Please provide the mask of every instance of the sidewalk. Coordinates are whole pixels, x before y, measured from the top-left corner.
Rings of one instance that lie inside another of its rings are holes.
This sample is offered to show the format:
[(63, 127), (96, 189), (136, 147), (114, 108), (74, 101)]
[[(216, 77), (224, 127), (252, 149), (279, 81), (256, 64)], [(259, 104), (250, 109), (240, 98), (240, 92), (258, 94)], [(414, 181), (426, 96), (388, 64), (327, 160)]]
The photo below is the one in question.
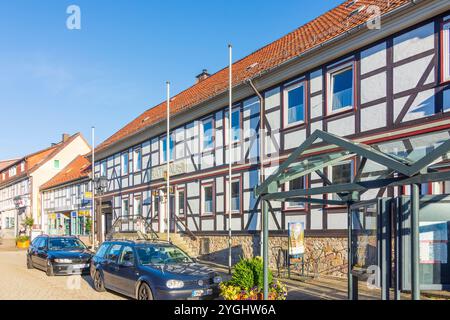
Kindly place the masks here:
[[(317, 278), (305, 277), (293, 277), (290, 279), (279, 278), (288, 288), (288, 300), (347, 300), (347, 279), (341, 279), (322, 276)], [(379, 289), (371, 289), (363, 282), (359, 282), (359, 300), (381, 300), (381, 294)], [(422, 293), (422, 300), (450, 300), (450, 292), (445, 291), (433, 292), (426, 291)], [(230, 277), (226, 266), (206, 261), (200, 261), (205, 264), (208, 265), (222, 275), (224, 281), (227, 281)], [(401, 293), (401, 300), (410, 300), (411, 298), (410, 294), (406, 293)], [(392, 300), (395, 294), (391, 291), (391, 298)]]

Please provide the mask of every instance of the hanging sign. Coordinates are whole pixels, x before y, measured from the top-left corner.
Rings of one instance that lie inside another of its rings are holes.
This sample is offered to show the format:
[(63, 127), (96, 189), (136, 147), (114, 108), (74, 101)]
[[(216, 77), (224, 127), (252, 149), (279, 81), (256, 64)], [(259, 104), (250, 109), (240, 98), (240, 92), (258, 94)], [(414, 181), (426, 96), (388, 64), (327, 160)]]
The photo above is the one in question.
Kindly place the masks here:
[(289, 255), (292, 257), (298, 257), (304, 254), (305, 250), (304, 239), (304, 222), (297, 222), (293, 223), (289, 223), (288, 226)]

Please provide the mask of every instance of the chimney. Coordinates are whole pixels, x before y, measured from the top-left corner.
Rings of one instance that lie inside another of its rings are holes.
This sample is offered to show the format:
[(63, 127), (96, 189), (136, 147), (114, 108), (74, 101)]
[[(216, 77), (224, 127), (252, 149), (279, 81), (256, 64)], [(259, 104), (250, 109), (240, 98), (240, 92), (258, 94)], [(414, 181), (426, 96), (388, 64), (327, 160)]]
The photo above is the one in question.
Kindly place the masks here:
[(207, 70), (208, 69), (203, 69), (201, 74), (197, 75), (196, 78), (197, 79), (196, 83), (198, 83), (208, 78), (210, 75)]
[(70, 134), (64, 133), (62, 135), (62, 142), (66, 142), (70, 137)]

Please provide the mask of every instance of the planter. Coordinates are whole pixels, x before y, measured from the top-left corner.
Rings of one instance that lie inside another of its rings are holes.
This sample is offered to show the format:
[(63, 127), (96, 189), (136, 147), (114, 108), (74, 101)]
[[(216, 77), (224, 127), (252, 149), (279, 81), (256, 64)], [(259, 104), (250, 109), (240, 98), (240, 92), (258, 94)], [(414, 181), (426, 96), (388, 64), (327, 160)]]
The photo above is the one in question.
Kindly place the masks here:
[(30, 244), (30, 240), (26, 240), (24, 241), (17, 241), (16, 243), (16, 247), (21, 249), (25, 249), (29, 248)]

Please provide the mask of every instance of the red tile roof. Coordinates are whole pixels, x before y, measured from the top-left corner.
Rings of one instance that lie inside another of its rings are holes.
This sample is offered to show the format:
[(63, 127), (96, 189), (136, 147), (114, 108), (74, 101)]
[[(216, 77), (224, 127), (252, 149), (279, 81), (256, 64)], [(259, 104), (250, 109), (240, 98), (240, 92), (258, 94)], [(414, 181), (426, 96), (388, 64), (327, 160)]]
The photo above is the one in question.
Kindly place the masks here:
[(91, 171), (91, 164), (89, 160), (84, 156), (81, 155), (76, 158), (55, 176), (50, 180), (41, 186), (40, 190), (43, 190), (51, 188), (71, 182), (88, 177)]
[(20, 159), (12, 159), (10, 160), (1, 160), (0, 163), (0, 172), (4, 169), (17, 162)]
[[(294, 31), (240, 60), (233, 64), (233, 86), (241, 83), (246, 80), (271, 69), (331, 39), (341, 35), (359, 25), (366, 23), (371, 14), (365, 10), (355, 14), (351, 13), (363, 6), (375, 5), (379, 7), (382, 15), (410, 2), (410, 0), (360, 0), (351, 6), (352, 1), (347, 1)], [(224, 68), (206, 79), (196, 84), (172, 98), (170, 114), (173, 115), (193, 107), (200, 103), (228, 90), (228, 68)], [(97, 151), (103, 150), (115, 143), (165, 119), (166, 115), (166, 103), (164, 102), (148, 110), (107, 139), (97, 147)]]

